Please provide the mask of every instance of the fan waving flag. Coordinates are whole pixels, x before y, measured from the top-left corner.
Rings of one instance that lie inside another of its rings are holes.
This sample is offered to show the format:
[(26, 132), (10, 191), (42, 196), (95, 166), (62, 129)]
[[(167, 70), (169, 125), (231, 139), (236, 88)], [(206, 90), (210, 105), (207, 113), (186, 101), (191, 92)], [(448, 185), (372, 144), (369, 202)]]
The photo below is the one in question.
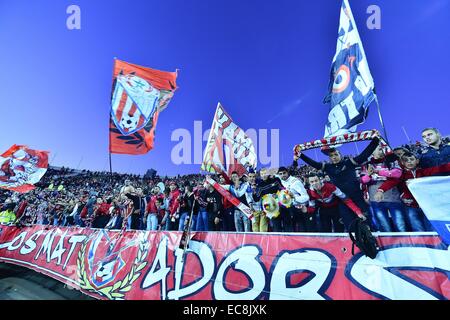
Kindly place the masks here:
[(254, 146), (252, 141), (245, 133), (242, 129), (237, 126), (219, 103), (216, 110), (208, 140), (201, 169), (208, 172), (215, 173), (226, 173), (229, 177), (232, 171), (236, 171), (241, 175), (247, 172), (247, 168), (256, 168), (257, 164), (257, 158)]
[(368, 64), (361, 40), (349, 5), (348, 0), (343, 0), (340, 15), (340, 21), (336, 52), (333, 60), (328, 93), (324, 100), (324, 103), (330, 103), (330, 110), (324, 136), (325, 138), (334, 135), (338, 135), (355, 132), (358, 125), (364, 122), (368, 112), (368, 108), (371, 102), (375, 99), (374, 88), (374, 82), (370, 72)]
[(160, 112), (166, 108), (174, 94), (176, 87), (177, 72), (166, 72), (152, 69), (132, 64), (115, 59), (111, 105), (110, 130), (110, 153), (138, 155), (144, 154), (153, 149), (156, 125)]
[(15, 191), (21, 193), (25, 193), (35, 189), (34, 184), (40, 181), (40, 180), (46, 172), (48, 167), (48, 152), (46, 151), (32, 150), (25, 146), (17, 145), (13, 145), (11, 148), (0, 156), (0, 188)]

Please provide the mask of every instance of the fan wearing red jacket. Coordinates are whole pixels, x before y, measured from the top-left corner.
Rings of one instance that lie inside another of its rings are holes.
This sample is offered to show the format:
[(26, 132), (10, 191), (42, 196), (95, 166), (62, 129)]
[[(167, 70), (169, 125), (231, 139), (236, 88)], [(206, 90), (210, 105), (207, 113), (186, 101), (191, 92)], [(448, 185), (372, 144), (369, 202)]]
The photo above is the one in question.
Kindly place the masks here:
[(341, 202), (348, 206), (355, 214), (357, 216), (364, 220), (366, 219), (365, 216), (359, 207), (338, 188), (333, 184), (327, 182), (323, 183), (317, 174), (309, 174), (308, 179), (310, 187), (308, 194), (310, 198), (309, 202), (309, 206), (302, 209), (304, 213), (314, 214), (318, 208), (321, 225), (321, 232), (332, 232), (332, 225), (335, 232), (344, 232), (344, 225), (342, 222), (339, 206)]
[(382, 201), (384, 197), (384, 193), (396, 186), (399, 187), (401, 194), (401, 199), (406, 206), (406, 216), (409, 222), (412, 231), (422, 232), (423, 231), (432, 231), (434, 230), (407, 186), (407, 180), (434, 175), (450, 175), (450, 163), (448, 163), (438, 166), (427, 168), (418, 168), (420, 160), (413, 153), (407, 152), (402, 155), (401, 159), (401, 163), (403, 167), (403, 171), (401, 177), (398, 179), (392, 179), (388, 180), (380, 186), (375, 196), (375, 201)]
[(167, 228), (168, 231), (174, 231), (178, 230), (180, 214), (179, 210), (180, 210), (181, 193), (178, 189), (176, 182), (172, 181), (169, 186), (171, 191), (169, 195), (169, 218), (167, 222), (168, 223)]
[(92, 227), (95, 228), (101, 228), (101, 229), (105, 228), (110, 219), (110, 215), (109, 210), (111, 206), (111, 198), (107, 201), (104, 200), (106, 199), (98, 198), (96, 208), (95, 206), (94, 213), (92, 218), (93, 220)]
[(163, 200), (164, 198), (164, 194), (162, 194), (160, 189), (159, 186), (155, 186), (152, 191), (152, 195), (149, 200), (146, 208), (144, 217), (144, 221), (146, 221), (146, 230), (149, 231), (156, 231), (158, 227), (158, 218), (160, 210), (160, 209), (157, 208), (157, 203), (158, 199)]

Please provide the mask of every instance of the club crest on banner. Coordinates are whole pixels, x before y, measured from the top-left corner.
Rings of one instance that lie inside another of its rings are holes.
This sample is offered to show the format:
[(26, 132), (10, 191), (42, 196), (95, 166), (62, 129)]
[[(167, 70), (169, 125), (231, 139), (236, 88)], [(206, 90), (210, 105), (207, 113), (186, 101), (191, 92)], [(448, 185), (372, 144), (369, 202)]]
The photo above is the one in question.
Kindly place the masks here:
[(157, 110), (158, 106), (158, 101), (161, 96), (161, 92), (155, 88), (147, 81), (133, 74), (121, 75), (117, 77), (112, 100), (112, 118), (116, 126), (123, 135), (130, 135), (145, 127)]
[[(144, 234), (139, 235), (137, 241), (130, 241), (124, 246), (117, 245), (120, 238), (115, 237), (111, 239), (105, 230), (102, 230), (90, 237), (84, 242), (80, 250), (77, 261), (79, 284), (81, 288), (88, 291), (97, 293), (109, 299), (117, 300), (124, 299), (126, 293), (131, 290), (131, 286), (139, 277), (147, 264), (146, 259), (148, 254), (149, 246), (148, 242)], [(122, 255), (125, 251), (137, 247), (138, 247), (138, 252), (129, 272), (124, 274), (126, 267), (126, 263), (122, 257)]]
[[(124, 249), (117, 250), (117, 239), (110, 239), (107, 233), (102, 230), (95, 239), (88, 252), (88, 261), (92, 283), (97, 287), (101, 287), (115, 279), (116, 276), (125, 264), (124, 260), (122, 258), (121, 253)], [(97, 251), (102, 251), (104, 255), (97, 254)], [(99, 250), (99, 245), (107, 247)], [(106, 238), (106, 243), (100, 241), (104, 238)]]

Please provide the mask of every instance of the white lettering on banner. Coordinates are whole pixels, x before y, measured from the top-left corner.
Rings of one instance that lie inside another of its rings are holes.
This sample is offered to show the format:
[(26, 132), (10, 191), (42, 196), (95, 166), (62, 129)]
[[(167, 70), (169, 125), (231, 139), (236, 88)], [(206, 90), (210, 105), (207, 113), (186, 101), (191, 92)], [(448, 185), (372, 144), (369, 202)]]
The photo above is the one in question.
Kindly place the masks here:
[(145, 289), (151, 287), (160, 282), (161, 286), (160, 296), (162, 300), (166, 300), (167, 276), (170, 271), (170, 267), (167, 267), (167, 254), (168, 238), (165, 236), (163, 236), (158, 246), (157, 252), (150, 269), (144, 279), (142, 284), (142, 288)]
[[(359, 113), (353, 99), (353, 90), (347, 98), (340, 103), (334, 106), (331, 110), (329, 114), (328, 119), (329, 125), (328, 123), (329, 128), (327, 129), (329, 133), (335, 133), (347, 124), (347, 115), (349, 120), (350, 121), (359, 115)], [(343, 106), (345, 106), (347, 110), (345, 112)]]
[(51, 250), (55, 233), (54, 233), (52, 229), (51, 231), (47, 233), (39, 250), (35, 257), (35, 260), (37, 260), (39, 255), (42, 253), (47, 254), (47, 262), (48, 264), (51, 260)]
[(86, 238), (86, 236), (82, 235), (76, 235), (71, 237), (70, 237), (68, 241), (71, 245), (68, 256), (67, 257), (65, 263), (63, 267), (63, 270), (65, 270), (70, 258), (72, 255), (77, 244), (83, 242)]
[(334, 106), (330, 112), (328, 116), (328, 119), (329, 123), (327, 127), (329, 133), (336, 132), (343, 127), (347, 123), (345, 115), (340, 104), (339, 104), (335, 106)]
[[(54, 249), (52, 247), (56, 234), (56, 230), (47, 233), (37, 254), (34, 259), (36, 260), (41, 253), (46, 254), (46, 259), (47, 263), (55, 259), (57, 260), (57, 265), (60, 265), (64, 254), (66, 252), (66, 248), (64, 248), (64, 241), (66, 238), (68, 231), (67, 231), (62, 235)], [(19, 253), (21, 255), (27, 255), (36, 250), (37, 246), (36, 240), (44, 233), (44, 230), (39, 230), (34, 233), (26, 240), (28, 232), (23, 232), (8, 243), (0, 244), (0, 249), (7, 248), (8, 251), (14, 251), (20, 248)], [(87, 237), (83, 235), (72, 236), (67, 240), (71, 246), (63, 268), (64, 271), (75, 249), (76, 244), (81, 242)]]
[[(272, 300), (287, 299), (313, 299), (318, 300), (330, 298), (326, 293), (331, 284), (336, 285), (333, 281), (342, 282), (342, 274), (336, 275), (337, 259), (324, 249), (304, 248), (277, 252), (269, 251), (265, 257), (271, 261), (270, 272), (261, 261), (262, 249), (256, 244), (238, 245), (234, 251), (229, 245), (224, 252), (212, 247), (206, 242), (192, 240), (182, 263), (182, 250), (168, 246), (169, 238), (163, 234), (160, 243), (153, 248), (154, 257), (149, 257), (148, 271), (143, 277), (141, 288), (136, 290), (147, 290), (144, 294), (157, 295), (160, 289), (160, 298), (178, 300), (207, 295), (214, 299), (239, 300), (268, 299)], [(363, 256), (356, 256), (348, 261), (339, 261), (339, 269), (345, 265), (345, 276), (348, 280), (342, 283), (343, 289), (353, 293), (351, 286), (355, 285), (373, 298), (403, 300), (432, 300), (449, 298), (442, 280), (428, 286), (420, 281), (421, 272), (429, 272), (423, 279), (433, 281), (432, 274), (441, 272), (448, 275), (450, 271), (450, 248), (419, 245), (412, 245), (407, 241), (403, 246), (396, 245), (382, 248), (374, 260)], [(76, 264), (70, 263), (71, 256), (78, 255), (78, 246), (89, 236), (83, 235), (70, 235), (71, 230), (61, 229), (46, 231), (42, 229), (33, 233), (16, 230), (10, 235), (11, 241), (0, 244), (0, 249), (16, 252), (21, 255), (1, 254), (3, 261), (23, 261), (29, 263), (33, 256), (37, 252), (32, 265), (63, 276), (67, 275), (54, 267), (64, 261), (63, 271), (69, 265), (71, 276)], [(301, 273), (309, 274), (299, 283), (293, 283), (290, 278)], [(169, 255), (174, 254), (173, 267), (169, 264)], [(415, 275), (402, 273), (402, 270), (413, 271)], [(215, 250), (221, 259), (216, 261)], [(173, 284), (173, 288), (168, 289), (168, 283)], [(240, 282), (241, 277), (248, 280)], [(37, 239), (43, 242), (40, 246)], [(237, 284), (242, 287), (236, 289)]]
[[(182, 298), (193, 294), (199, 291), (210, 282), (215, 270), (215, 263), (212, 251), (207, 244), (197, 241), (189, 241), (189, 248), (186, 252), (184, 262), (181, 262), (184, 250), (177, 248), (175, 252), (176, 259), (175, 266), (175, 289), (167, 293), (168, 299), (178, 300)], [(186, 263), (188, 252), (194, 253), (199, 259), (203, 271), (203, 275), (201, 275), (201, 279), (197, 279), (191, 284), (183, 288), (180, 288), (182, 283), (184, 270), (184, 264)]]
[[(10, 242), (7, 248), (8, 251), (13, 251), (18, 249), (23, 243), (27, 234), (27, 232), (23, 232), (20, 234)], [(14, 243), (18, 242), (17, 243), (17, 244)]]
[(26, 255), (34, 251), (37, 245), (35, 241), (42, 235), (43, 231), (44, 230), (40, 230), (31, 235), (31, 236), (25, 243), (23, 247), (20, 250), (20, 254), (22, 255)]
[(369, 92), (371, 89), (371, 87), (366, 85), (366, 84), (361, 76), (358, 75), (355, 80), (354, 83), (355, 87), (360, 91), (363, 96), (366, 96)]
[(66, 250), (64, 247), (64, 243), (65, 237), (67, 234), (67, 229), (66, 232), (61, 236), (59, 241), (58, 242), (58, 243), (54, 249), (52, 254), (51, 256), (51, 260), (57, 259), (57, 265), (60, 265), (61, 263), (62, 256)]
[[(246, 245), (229, 254), (223, 261), (218, 269), (217, 275), (214, 284), (214, 298), (218, 300), (254, 300), (263, 292), (266, 282), (265, 271), (261, 263), (257, 260), (259, 255), (261, 255), (259, 247), (252, 245)], [(247, 290), (236, 293), (228, 291), (225, 287), (226, 282), (225, 275), (228, 268), (233, 265), (234, 270), (239, 270), (246, 274), (252, 287)]]
[(450, 273), (450, 247), (446, 250), (423, 247), (412, 246), (408, 247), (398, 247), (385, 249), (377, 255), (377, 259), (373, 260), (365, 256), (361, 256), (353, 265), (350, 272), (350, 276), (367, 290), (388, 299), (397, 300), (434, 300), (438, 299), (436, 296), (419, 287), (420, 286), (394, 274), (387, 269), (392, 268), (407, 268), (428, 269), (431, 271), (440, 269)]
[[(332, 261), (330, 257), (321, 251), (312, 249), (308, 249), (297, 252), (285, 252), (280, 256), (272, 273), (272, 277), (270, 287), (270, 300), (324, 300), (325, 298), (321, 292), (325, 290), (324, 286), (332, 270)], [(286, 277), (294, 271), (311, 271), (315, 276), (310, 280), (297, 287), (291, 288), (287, 288), (287, 281)]]

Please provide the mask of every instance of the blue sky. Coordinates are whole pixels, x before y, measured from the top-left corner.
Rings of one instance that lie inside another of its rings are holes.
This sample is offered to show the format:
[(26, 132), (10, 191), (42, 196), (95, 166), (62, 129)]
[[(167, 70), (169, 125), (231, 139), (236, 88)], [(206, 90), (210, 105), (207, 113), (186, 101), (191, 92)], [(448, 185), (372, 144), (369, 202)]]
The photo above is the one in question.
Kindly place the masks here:
[[(171, 141), (171, 133), (179, 127), (193, 132), (195, 121), (202, 121), (204, 130), (209, 128), (218, 100), (242, 128), (280, 129), (280, 162), (289, 165), (293, 145), (322, 137), (329, 106), (321, 104), (327, 89), (331, 62), (335, 49), (341, 0), (296, 1), (292, 0), (270, 1), (234, 0), (94, 1), (90, 0), (52, 1), (0, 0), (0, 85), (2, 96), (0, 104), (1, 118), (0, 150), (4, 151), (14, 143), (51, 151), (52, 165), (108, 170), (108, 128), (113, 57), (169, 72), (179, 68), (178, 89), (170, 105), (160, 116), (154, 150), (144, 156), (113, 155), (113, 169), (120, 172), (144, 173), (148, 168), (155, 168), (159, 173), (172, 175), (199, 171), (199, 165), (173, 165), (170, 152), (178, 142)], [(450, 70), (450, 0), (381, 1), (353, 0), (351, 4), (375, 83), (390, 141), (393, 146), (407, 142), (401, 126), (404, 126), (412, 140), (419, 140), (421, 128), (432, 126), (439, 127), (444, 134), (449, 134)], [(81, 30), (68, 30), (66, 26), (66, 9), (71, 3), (81, 7)], [(373, 3), (381, 8), (381, 30), (368, 30), (366, 8)], [(373, 105), (368, 120), (360, 129), (381, 128)], [(348, 152), (355, 152), (355, 146), (348, 145)]]

